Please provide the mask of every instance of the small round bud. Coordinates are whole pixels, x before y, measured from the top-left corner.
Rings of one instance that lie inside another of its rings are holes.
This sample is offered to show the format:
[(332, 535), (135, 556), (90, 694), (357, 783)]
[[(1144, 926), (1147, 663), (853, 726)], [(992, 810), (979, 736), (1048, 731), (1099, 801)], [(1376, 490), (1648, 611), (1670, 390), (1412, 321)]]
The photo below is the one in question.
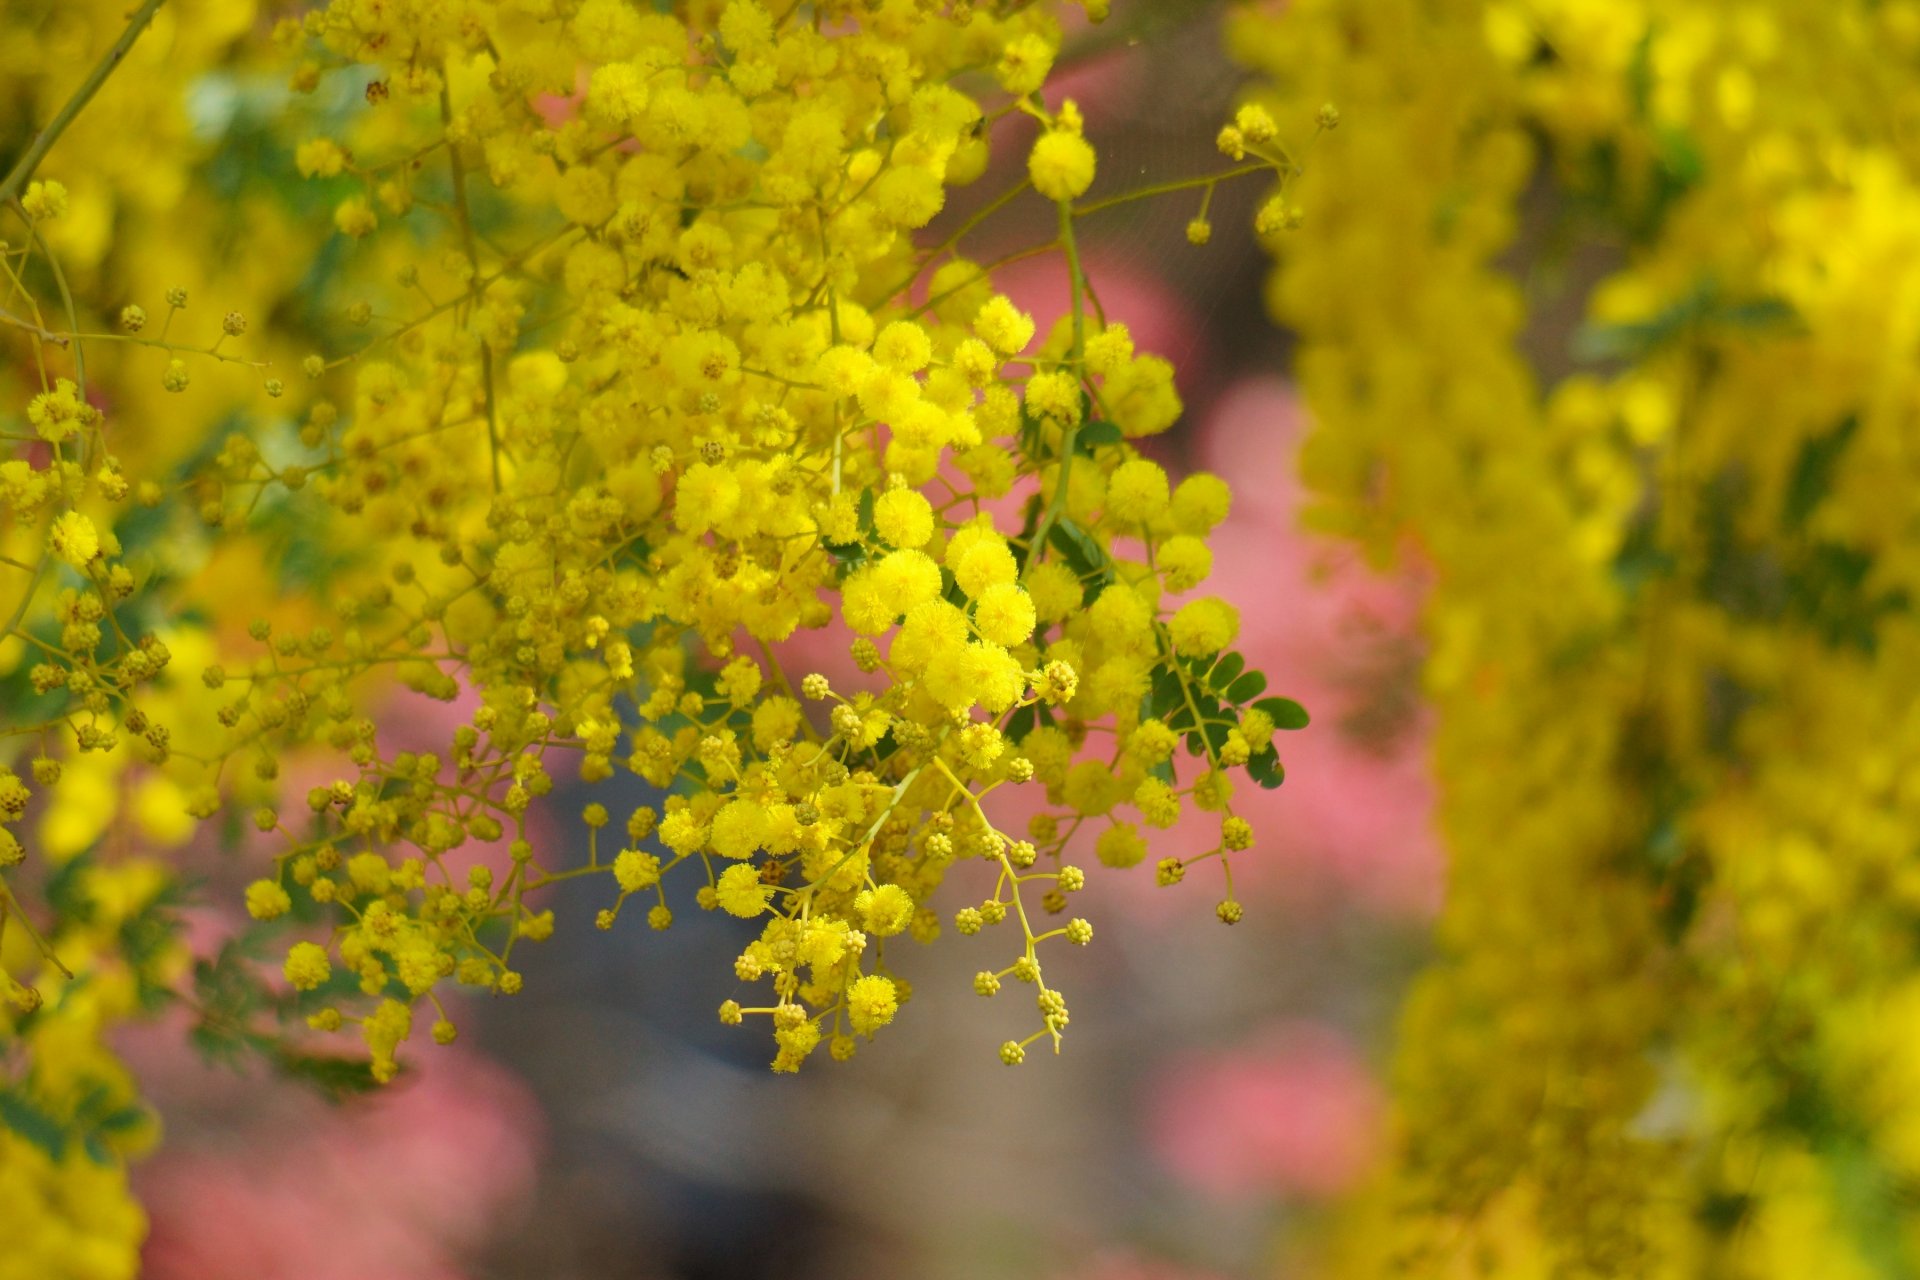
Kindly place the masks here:
[(1218, 918), (1224, 923), (1230, 925), (1237, 924), (1243, 917), (1243, 911), (1242, 904), (1232, 899), (1227, 899), (1218, 904), (1216, 911)]
[(1207, 245), (1210, 241), (1212, 236), (1212, 226), (1209, 220), (1205, 218), (1196, 218), (1187, 223), (1186, 234), (1188, 240), (1192, 245), (1199, 246)]
[(187, 305), (188, 296), (185, 289), (177, 286), (167, 289), (165, 298), (169, 306), (176, 309), (183, 308)]
[(129, 332), (137, 333), (143, 329), (147, 322), (147, 314), (144, 309), (136, 304), (129, 304), (121, 309), (119, 316), (119, 322), (122, 328)]
[(1017, 1042), (1009, 1040), (1002, 1044), (999, 1051), (999, 1055), (1002, 1062), (1009, 1066), (1019, 1065), (1024, 1061), (1025, 1053), (1024, 1047)]
[(248, 326), (248, 322), (243, 314), (237, 311), (230, 311), (222, 318), (222, 332), (228, 336), (239, 336), (245, 332)]
[(1330, 130), (1337, 128), (1340, 121), (1340, 113), (1333, 103), (1325, 103), (1319, 109), (1316, 116), (1316, 122), (1321, 129)]
[(263, 386), (268, 397), (279, 398), (284, 392), (284, 384), (279, 378), (268, 378)]

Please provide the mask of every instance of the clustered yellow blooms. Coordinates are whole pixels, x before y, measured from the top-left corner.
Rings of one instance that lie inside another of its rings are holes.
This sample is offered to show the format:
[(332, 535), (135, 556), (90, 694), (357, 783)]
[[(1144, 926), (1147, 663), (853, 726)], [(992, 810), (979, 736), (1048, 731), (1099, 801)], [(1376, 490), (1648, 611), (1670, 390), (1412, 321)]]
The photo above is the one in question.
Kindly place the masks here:
[[(171, 870), (158, 860), (135, 857), (116, 864), (78, 867), (53, 882), (63, 918), (75, 922), (49, 940), (68, 973), (47, 975), (44, 994), (0, 973), (0, 991), (15, 1018), (0, 1044), (21, 1071), (0, 1076), (0, 1202), (7, 1214), (6, 1248), (0, 1251), (0, 1280), (45, 1280), (49, 1277), (114, 1277), (135, 1275), (146, 1217), (128, 1189), (124, 1158), (148, 1151), (159, 1133), (152, 1114), (140, 1104), (137, 1084), (107, 1042), (111, 1030), (150, 1007), (179, 975), (184, 957), (161, 918), (161, 898), (171, 880)], [(17, 929), (0, 933), (0, 965), (19, 973), (37, 960), (35, 942)]]
[[(1220, 842), (1162, 864), (1162, 880), (1253, 843), (1231, 806), (1235, 770), (1278, 784), (1274, 732), (1303, 718), (1230, 655), (1238, 613), (1213, 596), (1163, 603), (1202, 584), (1230, 495), (1216, 476), (1170, 477), (1127, 444), (1169, 428), (1181, 412), (1169, 363), (1135, 348), (1082, 272), (1075, 231), (1098, 161), (1073, 102), (1050, 111), (1039, 95), (1062, 35), (1052, 7), (1023, 4), (705, 2), (650, 13), (618, 0), (401, 6), (341, 0), (279, 30), (307, 60), (297, 85), (374, 71), (358, 119), (297, 149), (300, 170), (341, 190), (333, 222), (371, 269), (355, 320), (380, 319), (371, 340), (310, 370), (349, 402), (315, 401), (303, 436), (318, 456), (303, 477), (385, 573), (362, 582), (345, 627), (270, 635), (271, 662), (207, 678), (233, 694), (223, 716), (256, 751), (317, 734), (347, 751), (357, 769), (256, 821), (286, 840), (274, 872), (248, 892), (258, 920), (316, 907), (337, 921), (332, 937), (288, 954), (288, 981), (339, 996), (336, 965), (371, 1010), (323, 1004), (314, 1026), (359, 1022), (377, 1077), (390, 1076), (423, 1000), (442, 1042), (455, 1034), (437, 995), (443, 982), (516, 993), (515, 947), (554, 928), (527, 896), (558, 879), (605, 872), (618, 894), (597, 922), (610, 929), (637, 894), (653, 928), (669, 927), (668, 878), (691, 881), (697, 905), (764, 923), (734, 965), (739, 980), (771, 984), (767, 1003), (724, 1003), (722, 1020), (770, 1019), (778, 1070), (793, 1070), (824, 1040), (839, 1058), (892, 1019), (910, 989), (893, 971), (887, 939), (938, 933), (933, 895), (956, 860), (983, 859), (999, 872), (994, 895), (955, 917), (962, 933), (1017, 919), (1016, 959), (976, 984), (990, 995), (1008, 975), (1035, 986), (1039, 1029), (1001, 1047), (1006, 1062), (1068, 1025), (1066, 1002), (1044, 979), (1037, 943), (1091, 941), (1086, 920), (1041, 929), (1086, 877), (1061, 854), (1088, 821), (1103, 862), (1137, 864), (1146, 845), (1126, 806), (1167, 827), (1187, 803), (1220, 814)], [(1050, 335), (993, 287), (989, 267), (914, 238), (982, 170), (996, 124), (1018, 114), (1039, 122), (1027, 182), (1055, 208), (1075, 305)], [(669, 796), (620, 816), (590, 805), (588, 861), (532, 846), (524, 819), (563, 759), (588, 783), (628, 770)], [(436, 699), (476, 692), (479, 705), (442, 752), (382, 754), (349, 686), (377, 669)], [(847, 694), (779, 662), (782, 641), (835, 622), (853, 632), (852, 658), (880, 690)], [(981, 801), (1000, 786), (1041, 785), (1056, 807), (1022, 834), (999, 831)], [(512, 869), (450, 874), (442, 858), (471, 840), (510, 840)], [(1172, 760), (1183, 737), (1196, 763), (1181, 779)], [(1220, 917), (1238, 919), (1229, 871)]]
[[(562, 879), (606, 877), (608, 930), (638, 894), (652, 928), (670, 927), (669, 890), (761, 926), (734, 965), (767, 999), (721, 1004), (722, 1020), (767, 1019), (777, 1070), (793, 1070), (821, 1044), (845, 1058), (911, 996), (887, 940), (936, 936), (935, 892), (959, 859), (986, 862), (993, 893), (952, 915), (961, 934), (1017, 923), (1010, 965), (975, 979), (986, 996), (1010, 977), (1034, 987), (1036, 1029), (1001, 1045), (1007, 1064), (1068, 1026), (1066, 998), (1044, 978), (1040, 943), (1089, 944), (1093, 925), (1066, 910), (1088, 875), (1063, 855), (1080, 838), (1107, 867), (1131, 868), (1190, 807), (1217, 817), (1213, 846), (1160, 851), (1159, 883), (1218, 860), (1223, 922), (1240, 919), (1228, 859), (1255, 844), (1234, 788), (1282, 781), (1275, 734), (1306, 721), (1232, 650), (1239, 614), (1202, 590), (1231, 494), (1218, 476), (1171, 477), (1130, 443), (1167, 430), (1182, 412), (1168, 361), (1137, 349), (1081, 268), (1077, 225), (1107, 207), (1254, 172), (1294, 175), (1264, 112), (1242, 112), (1238, 169), (1087, 202), (1099, 165), (1077, 106), (1039, 96), (1062, 45), (1061, 4), (713, 0), (340, 0), (278, 25), (271, 57), (303, 106), (259, 109), (326, 216), (311, 219), (201, 161), (179, 103), (198, 77), (220, 82), (233, 101), (277, 103), (242, 50), (250, 2), (84, 3), (43, 26), (31, 144), (0, 186), (16, 237), (0, 248), (0, 315), (26, 381), (0, 436), (0, 1151), (0, 1171), (0, 1212), (39, 1233), (0, 1260), (35, 1275), (130, 1275), (142, 1228), (116, 1161), (148, 1123), (101, 1037), (113, 1022), (182, 994), (167, 863), (124, 848), (173, 849), (224, 813), (229, 844), (272, 853), (243, 900), (292, 994), (252, 993), (226, 956), (197, 975), (201, 1035), (308, 1063), (255, 1016), (288, 1009), (321, 1033), (355, 1026), (373, 1079), (391, 1079), (419, 1016), (447, 1044), (451, 987), (517, 994), (514, 951), (557, 927), (538, 892)], [(1047, 334), (958, 249), (983, 219), (1030, 190), (1053, 207), (1072, 310)], [(587, 848), (535, 847), (528, 811), (566, 775), (598, 783), (625, 771), (665, 796), (620, 814), (586, 806)], [(956, 188), (984, 172), (998, 126), (1023, 115), (1039, 126), (1020, 184), (935, 246), (915, 241)], [(392, 750), (375, 719), (394, 695), (463, 703), (459, 726), (430, 749)], [(864, 691), (781, 666), (782, 643), (827, 625), (846, 627)], [(997, 829), (989, 795), (1026, 786), (1048, 801), (1024, 832)], [(250, 324), (247, 317), (332, 308), (341, 322)], [(497, 841), (511, 852), (497, 872), (460, 851)], [(232, 216), (259, 244), (231, 261)], [(0, 31), (32, 25), (0, 2)]]
[[(298, 278), (298, 259), (273, 255), (281, 225), (264, 206), (248, 210), (260, 256), (235, 263), (221, 243), (222, 197), (190, 181), (202, 154), (182, 88), (217, 69), (255, 21), (253, 0), (0, 2), (0, 131), (10, 166), (0, 184), (0, 534), (0, 1223), (0, 1276), (10, 1280), (109, 1280), (137, 1273), (146, 1218), (129, 1190), (124, 1160), (151, 1147), (158, 1129), (114, 1048), (120, 1024), (163, 1008), (185, 981), (185, 959), (169, 917), (176, 886), (164, 853), (191, 833), (184, 785), (200, 767), (171, 751), (177, 733), (197, 760), (219, 726), (180, 690), (177, 659), (210, 653), (206, 633), (167, 610), (198, 607), (192, 591), (163, 602), (157, 586), (179, 574), (153, 524), (162, 499), (213, 423), (259, 393), (260, 375), (216, 335), (165, 320), (148, 330), (140, 307), (113, 323), (127, 297), (201, 288), (217, 273), (224, 298), (251, 311)], [(167, 389), (183, 354), (209, 370), (190, 414)], [(116, 822), (115, 850), (102, 852), (102, 839)], [(143, 527), (140, 543), (123, 548), (122, 535)]]
[[(1919, 1170), (1920, 869), (1912, 839), (1920, 806), (1920, 633), (1914, 626), (1920, 401), (1920, 161), (1905, 138), (1920, 106), (1920, 8), (1910, 3), (1651, 0), (1296, 0), (1282, 12), (1249, 4), (1229, 19), (1232, 47), (1267, 80), (1255, 96), (1282, 120), (1332, 98), (1353, 125), (1297, 194), (1304, 217), (1271, 282), (1274, 312), (1303, 336), (1299, 373), (1319, 426), (1304, 455), (1321, 525), (1433, 567), (1426, 683), (1440, 715), (1435, 754), (1452, 865), (1438, 960), (1417, 986), (1401, 1026), (1396, 1071), (1403, 1133), (1391, 1178), (1361, 1205), (1328, 1274), (1380, 1275), (1394, 1260), (1415, 1275), (1860, 1276), (1910, 1273), (1920, 1241), (1906, 1188)], [(1539, 213), (1544, 182), (1564, 196), (1570, 240), (1613, 246), (1564, 277), (1598, 282), (1551, 305), (1584, 307), (1589, 324), (1540, 386), (1520, 342), (1534, 296), (1551, 285), (1553, 232), (1528, 237), (1549, 265), (1523, 289), (1500, 260)]]

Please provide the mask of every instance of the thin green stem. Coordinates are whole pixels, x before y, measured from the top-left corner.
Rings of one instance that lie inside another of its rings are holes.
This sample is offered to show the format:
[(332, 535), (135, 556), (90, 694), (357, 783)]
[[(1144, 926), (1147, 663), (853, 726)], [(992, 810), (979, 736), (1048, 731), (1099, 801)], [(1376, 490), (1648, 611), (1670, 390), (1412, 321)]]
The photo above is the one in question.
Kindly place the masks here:
[(116, 42), (89, 73), (86, 78), (35, 138), (5, 178), (0, 180), (0, 203), (10, 199), (21, 191), (49, 150), (85, 107), (147, 27), (165, 0), (146, 0), (132, 16)]
[(1074, 210), (1075, 216), (1083, 216), (1143, 199), (1201, 187), (1211, 188), (1219, 183), (1240, 177), (1271, 170), (1276, 166), (1265, 162), (1257, 164), (1249, 164), (1217, 174), (1156, 184), (1079, 206)]

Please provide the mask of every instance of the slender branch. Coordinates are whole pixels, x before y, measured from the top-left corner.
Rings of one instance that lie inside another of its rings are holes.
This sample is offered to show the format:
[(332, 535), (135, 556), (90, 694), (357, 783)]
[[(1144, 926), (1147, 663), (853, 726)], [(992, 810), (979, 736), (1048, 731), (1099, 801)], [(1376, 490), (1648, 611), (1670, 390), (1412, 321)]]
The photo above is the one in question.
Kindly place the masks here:
[(33, 925), (18, 897), (4, 881), (0, 881), (0, 919), (10, 914), (20, 925), (41, 955), (66, 979), (71, 980), (74, 975), (60, 959), (51, 944)]
[(70, 341), (69, 336), (50, 331), (35, 323), (13, 315), (5, 310), (0, 310), (0, 323), (23, 330), (44, 342), (65, 348)]
[[(457, 145), (451, 137), (452, 114), (449, 90), (442, 84), (439, 103), (443, 130), (447, 143), (457, 220), (469, 266), (468, 300), (476, 309), (481, 303), (479, 257), (467, 189), (465, 168)], [(490, 465), (493, 491), (497, 494), (501, 488), (501, 448), (495, 394), (492, 349), (483, 342), (481, 352), (483, 390), (487, 420)]]
[(1276, 165), (1264, 162), (1245, 165), (1216, 174), (1158, 183), (1078, 206), (1074, 211), (1076, 216), (1083, 216), (1143, 199), (1200, 187), (1210, 188), (1220, 183), (1243, 176), (1275, 169)]
[(49, 557), (43, 553), (42, 557), (34, 569), (31, 577), (23, 593), (12, 614), (0, 628), (0, 642), (12, 634), (25, 618), (50, 562)]
[(48, 124), (40, 132), (4, 179), (0, 179), (0, 203), (11, 199), (23, 188), (51, 147), (92, 98), (149, 24), (166, 0), (146, 0), (131, 18), (119, 38)]

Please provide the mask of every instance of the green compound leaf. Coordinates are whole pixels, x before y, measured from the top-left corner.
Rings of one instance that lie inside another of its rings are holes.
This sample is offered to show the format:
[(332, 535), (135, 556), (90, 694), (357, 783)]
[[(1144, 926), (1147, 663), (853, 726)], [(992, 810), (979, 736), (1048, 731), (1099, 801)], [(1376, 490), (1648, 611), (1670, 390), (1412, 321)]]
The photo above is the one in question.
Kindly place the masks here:
[(1113, 579), (1112, 568), (1105, 552), (1094, 538), (1070, 519), (1062, 518), (1050, 529), (1047, 544), (1060, 554), (1084, 585), (1083, 603), (1091, 603)]
[(370, 1092), (380, 1086), (373, 1076), (370, 1063), (360, 1059), (304, 1053), (288, 1049), (276, 1054), (275, 1064), (284, 1075), (311, 1085), (331, 1100), (339, 1101)]
[(63, 1158), (68, 1137), (59, 1122), (17, 1092), (0, 1090), (0, 1125), (43, 1151), (48, 1158), (57, 1162)]
[(1150, 691), (1146, 701), (1144, 715), (1148, 718), (1164, 718), (1181, 705), (1180, 681), (1177, 671), (1169, 665), (1155, 666), (1151, 674)]
[(1075, 453), (1090, 456), (1099, 448), (1119, 444), (1124, 438), (1119, 426), (1109, 422), (1094, 421), (1082, 423), (1075, 436)]
[(1282, 697), (1268, 697), (1254, 703), (1254, 709), (1264, 712), (1273, 719), (1276, 728), (1283, 730), (1298, 730), (1306, 728), (1311, 721), (1307, 710), (1295, 700)]
[(1248, 671), (1232, 682), (1225, 690), (1226, 701), (1237, 705), (1243, 704), (1263, 693), (1267, 687), (1267, 678), (1259, 671)]
[(1258, 785), (1266, 789), (1275, 789), (1282, 785), (1285, 779), (1285, 770), (1279, 759), (1276, 747), (1271, 744), (1249, 757), (1246, 768), (1249, 777)]

